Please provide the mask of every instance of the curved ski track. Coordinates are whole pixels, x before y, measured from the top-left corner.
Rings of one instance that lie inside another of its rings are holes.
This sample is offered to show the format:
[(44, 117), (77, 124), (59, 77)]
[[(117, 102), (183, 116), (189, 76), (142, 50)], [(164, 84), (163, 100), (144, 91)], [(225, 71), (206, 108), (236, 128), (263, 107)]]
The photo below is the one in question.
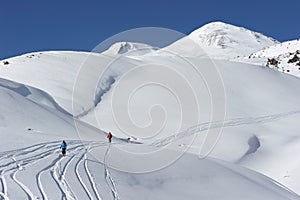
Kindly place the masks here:
[[(102, 196), (110, 196), (115, 200), (120, 200), (116, 185), (116, 181), (113, 178), (108, 166), (109, 152), (112, 144), (104, 142), (95, 142), (87, 141), (73, 140), (68, 142), (68, 149), (66, 157), (60, 156), (60, 145), (61, 141), (56, 141), (37, 144), (27, 147), (5, 152), (0, 152), (0, 200), (21, 199), (67, 199), (74, 200), (78, 199), (103, 200)], [(212, 128), (225, 127), (266, 123), (282, 119), (283, 118), (300, 113), (300, 111), (290, 112), (253, 118), (240, 118), (217, 122), (205, 123), (194, 126), (183, 132), (175, 134), (165, 138), (155, 141), (152, 145), (160, 147), (164, 146), (177, 139), (198, 133)], [(89, 159), (89, 152), (100, 146), (108, 146), (104, 158), (104, 163)], [(100, 174), (102, 171), (96, 171), (97, 167), (93, 168), (89, 168), (90, 160), (94, 163), (99, 163), (104, 169), (104, 176), (102, 179), (95, 175)]]
[[(53, 142), (38, 144), (24, 148), (14, 150), (5, 152), (0, 152), (0, 200), (19, 199), (46, 199), (68, 199), (73, 200), (80, 199), (103, 200), (101, 197), (101, 192), (112, 192), (110, 191), (100, 191), (101, 184), (105, 184), (107, 180), (100, 180), (100, 184), (98, 184), (99, 180), (94, 180), (93, 173), (100, 173), (102, 172), (92, 171), (89, 167), (89, 160), (88, 155), (90, 151), (100, 146), (106, 146), (108, 143), (94, 142), (69, 141), (67, 154), (66, 156), (62, 156), (59, 149), (61, 141), (53, 141)], [(32, 184), (26, 179), (28, 178), (32, 179)], [(81, 186), (81, 188), (76, 187), (74, 185)]]
[(105, 169), (104, 174), (106, 182), (111, 191), (112, 195), (114, 200), (120, 200), (120, 198), (116, 188), (116, 185), (114, 179), (112, 177), (107, 165), (107, 159), (108, 157), (111, 144), (110, 142), (109, 144), (104, 157), (104, 165)]
[(182, 132), (177, 133), (161, 139), (154, 141), (151, 145), (158, 147), (162, 147), (165, 146), (178, 139), (196, 134), (210, 129), (221, 128), (238, 126), (242, 125), (263, 124), (275, 121), (294, 115), (300, 114), (300, 110), (296, 110), (298, 111), (294, 111), (277, 114), (271, 115), (262, 116), (258, 117), (242, 118), (231, 119), (223, 121), (208, 122), (199, 124), (191, 127), (186, 130)]

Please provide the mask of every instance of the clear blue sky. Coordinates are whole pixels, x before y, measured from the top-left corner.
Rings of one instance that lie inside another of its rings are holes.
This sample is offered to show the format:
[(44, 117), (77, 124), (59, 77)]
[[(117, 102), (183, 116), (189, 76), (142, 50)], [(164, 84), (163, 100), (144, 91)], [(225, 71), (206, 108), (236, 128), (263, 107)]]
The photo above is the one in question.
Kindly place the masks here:
[(213, 21), (222, 21), (257, 31), (281, 41), (296, 39), (300, 38), (299, 15), (300, 9), (300, 0), (287, 0), (283, 1), (275, 0), (252, 0), (248, 1), (238, 0), (161, 0), (108, 0), (104, 1), (100, 0), (51, 0), (47, 1), (37, 0), (0, 0), (0, 60), (17, 55), (33, 51), (52, 50), (77, 50), (90, 51), (99, 43), (109, 37), (122, 31), (134, 28), (143, 27), (161, 27), (173, 29), (187, 34), (207, 23)]

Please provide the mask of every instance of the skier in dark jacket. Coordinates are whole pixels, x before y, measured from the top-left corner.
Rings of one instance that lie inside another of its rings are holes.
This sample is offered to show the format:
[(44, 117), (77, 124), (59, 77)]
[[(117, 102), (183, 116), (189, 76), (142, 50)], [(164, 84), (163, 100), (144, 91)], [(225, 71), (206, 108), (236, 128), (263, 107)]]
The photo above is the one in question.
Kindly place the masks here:
[(109, 143), (111, 143), (112, 135), (110, 131), (107, 136), (107, 137), (109, 141)]
[(60, 147), (62, 150), (62, 155), (65, 156), (66, 154), (67, 145), (65, 141), (63, 139), (63, 141)]

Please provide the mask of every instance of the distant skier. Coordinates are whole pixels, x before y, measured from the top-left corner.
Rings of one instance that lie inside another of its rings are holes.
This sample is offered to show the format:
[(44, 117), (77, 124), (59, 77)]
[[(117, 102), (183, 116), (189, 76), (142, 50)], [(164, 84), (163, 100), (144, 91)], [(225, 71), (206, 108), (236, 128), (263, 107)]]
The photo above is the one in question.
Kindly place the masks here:
[(111, 143), (112, 137), (112, 135), (110, 131), (107, 136), (107, 137), (109, 141), (109, 143)]
[(62, 150), (62, 155), (65, 156), (66, 154), (67, 144), (63, 139), (63, 141), (60, 147)]

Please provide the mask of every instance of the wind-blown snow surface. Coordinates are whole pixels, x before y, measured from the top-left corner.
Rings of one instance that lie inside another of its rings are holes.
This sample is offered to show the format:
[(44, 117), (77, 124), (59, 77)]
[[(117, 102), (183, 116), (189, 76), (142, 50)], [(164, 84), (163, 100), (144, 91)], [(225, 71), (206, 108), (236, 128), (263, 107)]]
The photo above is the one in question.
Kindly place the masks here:
[[(135, 66), (157, 62), (181, 71), (183, 61), (170, 52), (179, 53), (197, 68), (203, 70), (211, 61), (198, 55), (188, 43), (184, 39), (161, 50), (138, 44), (120, 43), (102, 54), (78, 52), (47, 52), (33, 53), (8, 59), (9, 65), (1, 61), (0, 102), (1, 153), (0, 166), (0, 199), (40, 199), (187, 199), (300, 199), (298, 195), (288, 189), (300, 193), (300, 160), (296, 154), (299, 150), (300, 144), (298, 126), (299, 118), (300, 83), (299, 79), (275, 71), (271, 69), (248, 64), (225, 61), (213, 61), (222, 78), (226, 94), (227, 115), (224, 121), (215, 121), (208, 123), (211, 110), (205, 106), (208, 100), (205, 84), (201, 83), (195, 94), (201, 97), (200, 104), (202, 120), (180, 136), (185, 137), (192, 133), (197, 136), (195, 142), (186, 154), (170, 166), (152, 173), (134, 174), (117, 171), (109, 168), (115, 166), (130, 166), (125, 157), (119, 157), (115, 148), (134, 149), (138, 152), (145, 144), (128, 143), (115, 139), (113, 144), (109, 145), (105, 142), (105, 135), (97, 127), (103, 130), (112, 130), (114, 135), (122, 138), (127, 137), (120, 132), (114, 122), (110, 105), (113, 92), (120, 81), (129, 81), (124, 74), (132, 72), (131, 77), (147, 77), (147, 71), (140, 70), (134, 73)], [(220, 59), (222, 54), (227, 58), (246, 55), (277, 42), (262, 35), (243, 29), (216, 22), (191, 34), (192, 38), (207, 45), (204, 49)], [(132, 99), (136, 106), (131, 106), (133, 119), (138, 123), (144, 125), (148, 123), (147, 108), (160, 102), (168, 112), (168, 122), (165, 127), (168, 134), (160, 137), (152, 143), (152, 148), (159, 148), (171, 142), (176, 132), (180, 115), (176, 110), (178, 106), (168, 93), (158, 87), (148, 87)], [(207, 128), (223, 127), (222, 135), (210, 156), (217, 158), (198, 159), (199, 145), (204, 141)], [(91, 88), (93, 96), (81, 95), (76, 99), (72, 99), (73, 86), (78, 79), (78, 74), (84, 66), (87, 77), (81, 77), (79, 94), (86, 94), (85, 90)], [(59, 156), (59, 144), (62, 139), (66, 139), (69, 145), (68, 156), (63, 158)], [(76, 131), (71, 113), (83, 121), (76, 120), (80, 130), (90, 140), (82, 142)], [(90, 80), (99, 81), (98, 73), (109, 66), (109, 69), (104, 73), (100, 82), (92, 86)], [(192, 81), (197, 81), (192, 71), (184, 70), (181, 75), (191, 77)], [(104, 156), (104, 164), (93, 157), (93, 153), (99, 153)], [(188, 145), (180, 139), (177, 147), (169, 151), (176, 150)], [(211, 27), (213, 36), (205, 36), (206, 27)], [(94, 121), (94, 113), (101, 124)], [(210, 47), (221, 51), (209, 51)], [(222, 93), (221, 88), (216, 87), (218, 93)], [(256, 171), (251, 171), (240, 166), (241, 165)], [(249, 46), (239, 48), (242, 43)], [(118, 62), (108, 65), (117, 58)], [(72, 101), (76, 109), (72, 111)], [(268, 178), (258, 173), (266, 174)], [(121, 105), (125, 102), (116, 102)]]

